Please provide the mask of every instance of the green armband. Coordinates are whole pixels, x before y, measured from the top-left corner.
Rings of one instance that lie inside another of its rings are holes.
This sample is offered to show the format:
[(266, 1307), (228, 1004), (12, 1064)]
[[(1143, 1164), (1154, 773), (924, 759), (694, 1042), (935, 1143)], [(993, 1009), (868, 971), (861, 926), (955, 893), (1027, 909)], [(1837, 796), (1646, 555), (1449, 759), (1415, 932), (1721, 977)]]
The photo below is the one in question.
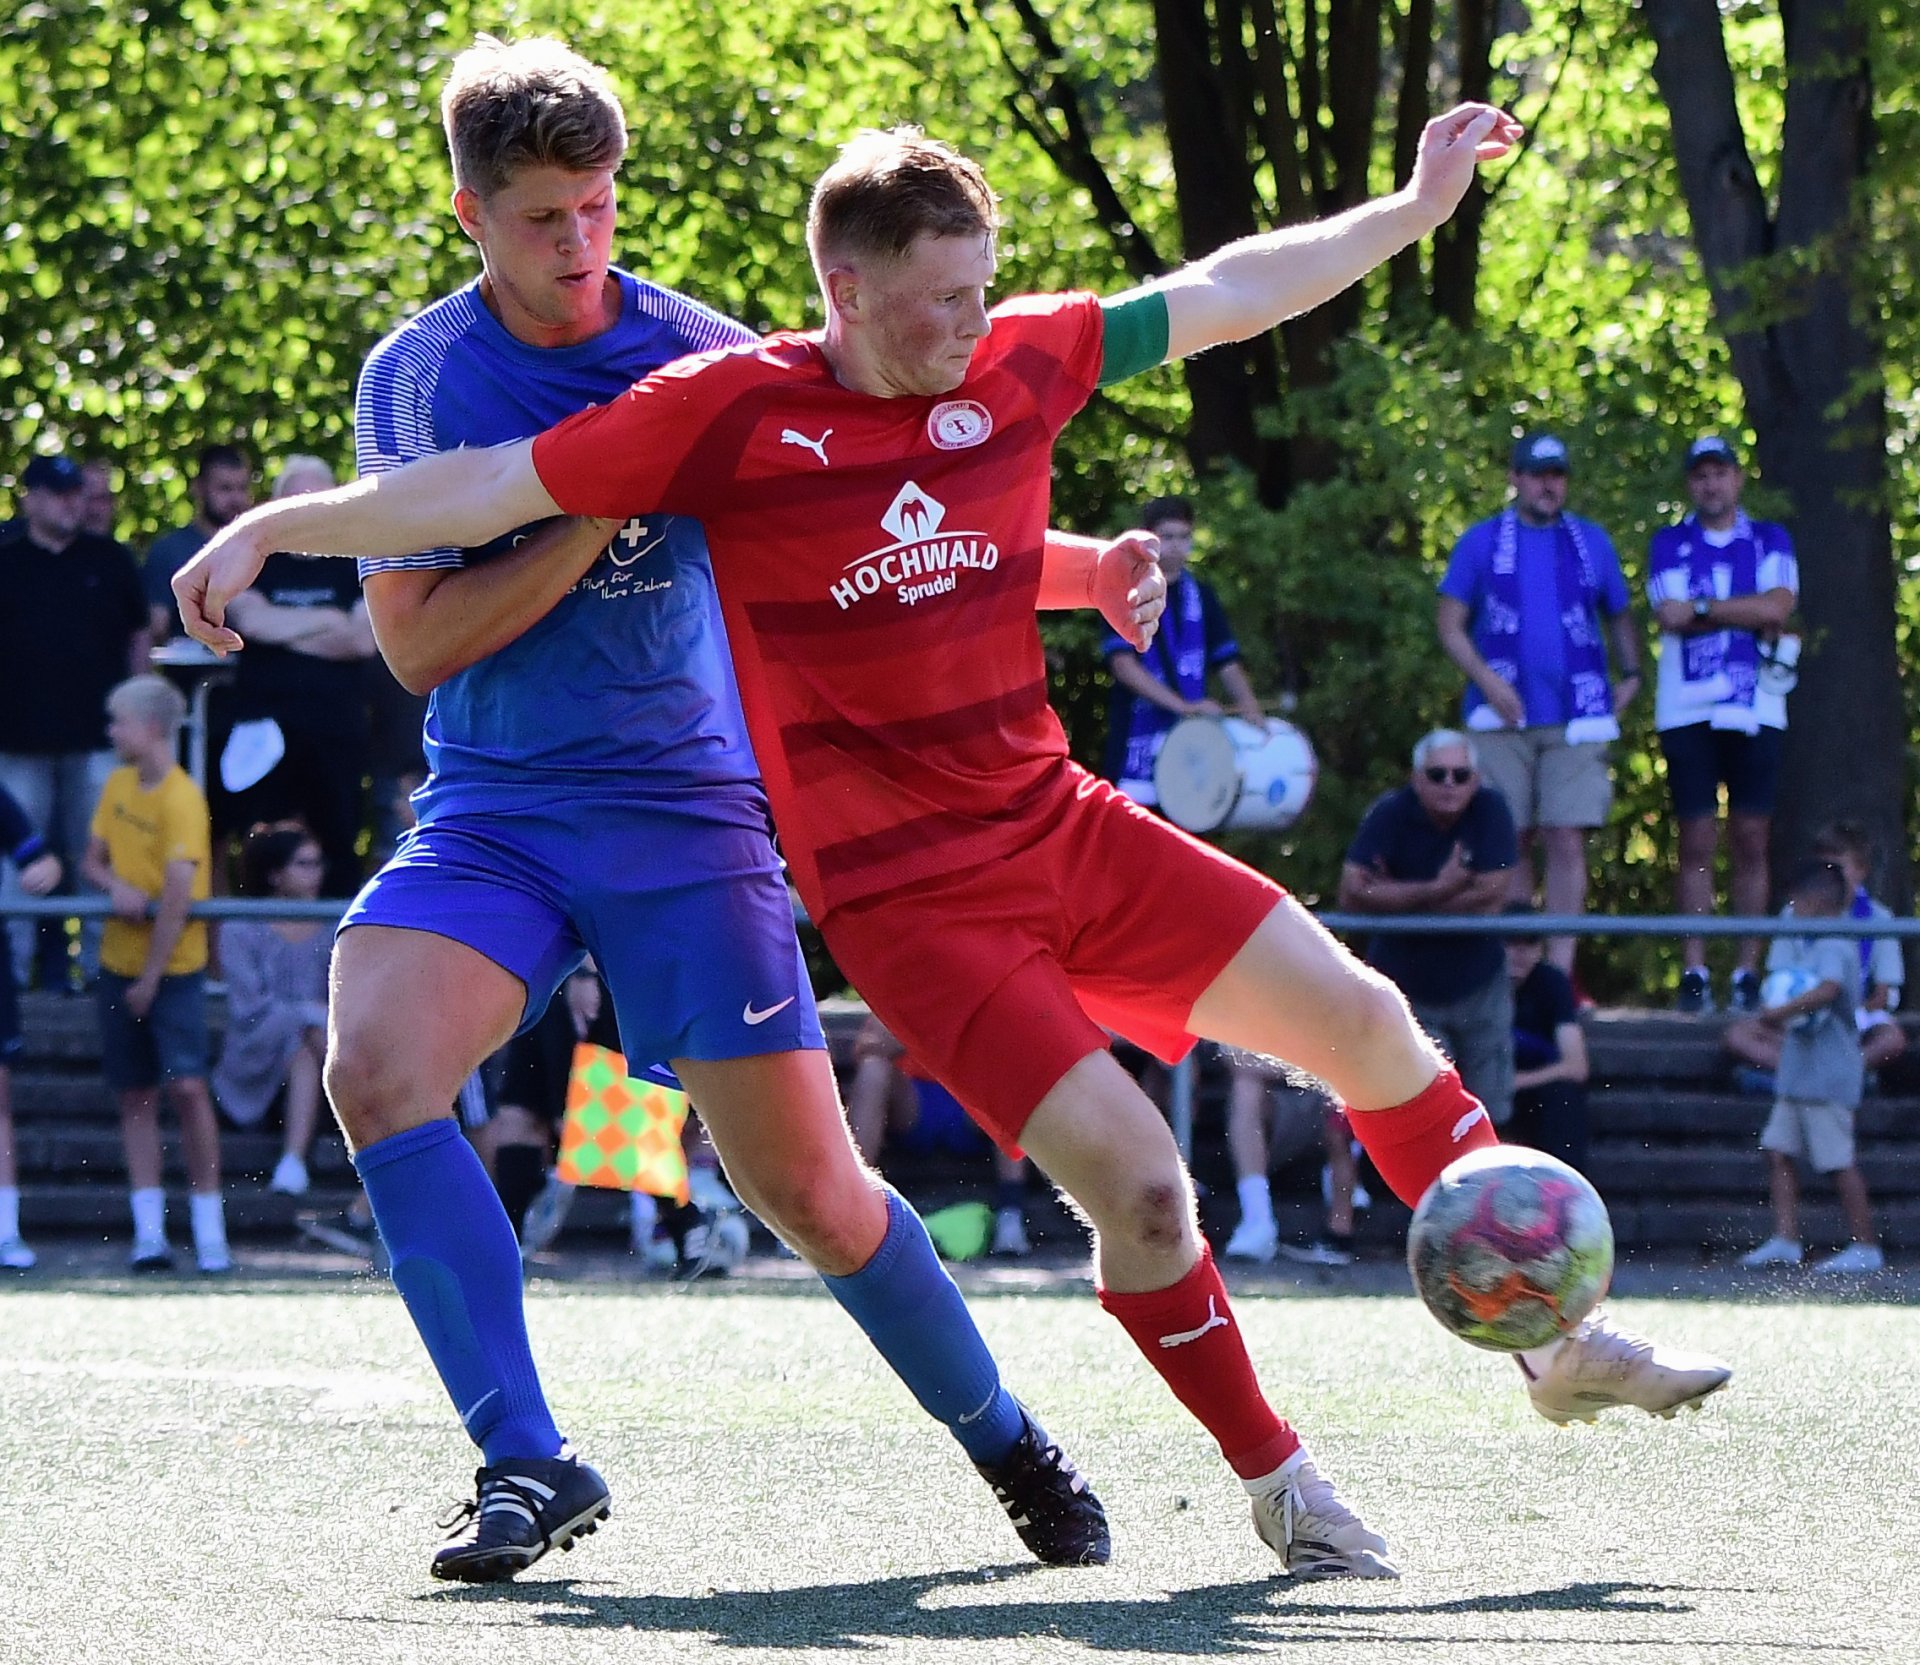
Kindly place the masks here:
[(1169, 318), (1165, 297), (1159, 290), (1145, 289), (1117, 299), (1103, 299), (1100, 304), (1103, 321), (1102, 359), (1097, 386), (1104, 388), (1165, 363), (1169, 342)]

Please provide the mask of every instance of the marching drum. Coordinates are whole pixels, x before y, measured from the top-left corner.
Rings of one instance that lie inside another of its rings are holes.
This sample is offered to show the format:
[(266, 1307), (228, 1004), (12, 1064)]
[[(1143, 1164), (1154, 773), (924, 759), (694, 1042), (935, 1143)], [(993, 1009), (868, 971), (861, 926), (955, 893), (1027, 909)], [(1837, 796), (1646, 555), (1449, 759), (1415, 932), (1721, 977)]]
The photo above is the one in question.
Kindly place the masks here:
[(1273, 718), (1263, 727), (1238, 718), (1197, 716), (1180, 720), (1167, 734), (1154, 765), (1154, 785), (1161, 810), (1171, 822), (1189, 832), (1206, 833), (1224, 829), (1275, 830), (1290, 826), (1306, 809), (1317, 778), (1317, 764), (1311, 744), (1300, 730), (1288, 722)]

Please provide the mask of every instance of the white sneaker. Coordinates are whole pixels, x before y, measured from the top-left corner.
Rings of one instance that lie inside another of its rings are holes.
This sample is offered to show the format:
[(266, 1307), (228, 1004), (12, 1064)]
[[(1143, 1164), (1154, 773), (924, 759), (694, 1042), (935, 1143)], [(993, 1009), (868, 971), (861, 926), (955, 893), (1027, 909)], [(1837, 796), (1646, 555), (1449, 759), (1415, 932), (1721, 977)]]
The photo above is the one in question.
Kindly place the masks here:
[(1680, 1408), (1693, 1408), (1727, 1384), (1732, 1374), (1730, 1366), (1709, 1357), (1660, 1350), (1651, 1342), (1616, 1327), (1606, 1315), (1596, 1312), (1554, 1345), (1545, 1367), (1536, 1369), (1525, 1354), (1516, 1354), (1534, 1409), (1550, 1421), (1563, 1426), (1572, 1421), (1594, 1422), (1599, 1412), (1617, 1406), (1634, 1406), (1661, 1418), (1671, 1418)]
[(203, 1274), (213, 1275), (229, 1273), (233, 1268), (228, 1244), (221, 1242), (196, 1248), (196, 1262), (198, 1271)]
[(30, 1270), (37, 1264), (37, 1255), (19, 1236), (0, 1241), (0, 1267), (12, 1270)]
[(303, 1196), (310, 1190), (310, 1180), (308, 1170), (302, 1158), (290, 1151), (281, 1155), (271, 1176), (269, 1190), (275, 1193), (291, 1196)]
[(136, 1236), (129, 1257), (129, 1268), (135, 1272), (166, 1272), (172, 1270), (174, 1263), (172, 1248), (164, 1237), (144, 1238)]
[(1815, 1275), (1836, 1274), (1834, 1275), (1877, 1273), (1885, 1269), (1884, 1251), (1878, 1246), (1855, 1242), (1840, 1251), (1813, 1264), (1810, 1270)]
[(1269, 1217), (1263, 1221), (1244, 1215), (1227, 1243), (1224, 1254), (1227, 1259), (1268, 1264), (1274, 1260), (1278, 1247), (1276, 1223)]
[(1343, 1267), (1353, 1264), (1352, 1254), (1325, 1240), (1316, 1240), (1304, 1245), (1285, 1243), (1278, 1245), (1278, 1253), (1289, 1260), (1301, 1264), (1329, 1267)]
[(1304, 1577), (1347, 1577), (1395, 1579), (1401, 1575), (1388, 1558), (1388, 1545), (1345, 1504), (1332, 1483), (1319, 1473), (1310, 1455), (1303, 1447), (1269, 1477), (1243, 1482), (1251, 1496), (1253, 1521), (1259, 1537), (1280, 1555), (1288, 1573)]
[(1799, 1266), (1803, 1259), (1802, 1245), (1796, 1240), (1774, 1235), (1740, 1257), (1739, 1264), (1742, 1268), (1753, 1269), (1776, 1266)]
[(521, 1249), (523, 1257), (542, 1252), (554, 1242), (562, 1229), (575, 1196), (575, 1186), (550, 1172), (541, 1189), (528, 1205), (521, 1227)]
[(726, 1185), (718, 1167), (704, 1164), (690, 1166), (688, 1180), (690, 1200), (703, 1211), (714, 1214), (724, 1214), (741, 1210), (742, 1204)]
[(996, 1214), (990, 1250), (992, 1256), (1025, 1257), (1031, 1254), (1032, 1250), (1021, 1209), (1009, 1206), (999, 1209)]

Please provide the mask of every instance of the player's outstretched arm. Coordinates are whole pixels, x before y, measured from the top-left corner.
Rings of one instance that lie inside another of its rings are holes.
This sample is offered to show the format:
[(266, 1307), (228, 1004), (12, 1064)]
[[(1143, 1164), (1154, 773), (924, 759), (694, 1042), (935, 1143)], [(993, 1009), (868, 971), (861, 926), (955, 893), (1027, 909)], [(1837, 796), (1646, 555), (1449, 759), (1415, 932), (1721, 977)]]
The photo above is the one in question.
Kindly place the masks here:
[(443, 453), (332, 490), (278, 500), (253, 509), (224, 528), (174, 577), (172, 585), (186, 630), (221, 654), (243, 646), (240, 636), (224, 624), (227, 605), (254, 582), (268, 554), (283, 550), (319, 555), (391, 557), (452, 544), (474, 547), (520, 526), (561, 513), (534, 471), (531, 442)]
[(1450, 218), (1464, 195), (1478, 163), (1505, 156), (1524, 131), (1515, 119), (1491, 105), (1465, 104), (1429, 122), (1422, 135), (1412, 180), (1400, 191), (1325, 220), (1239, 240), (1144, 287), (1164, 295), (1168, 313), (1168, 360), (1180, 359), (1215, 345), (1249, 338), (1326, 302), (1367, 272)]
[(1138, 652), (1144, 652), (1152, 640), (1165, 605), (1166, 585), (1159, 564), (1159, 541), (1150, 533), (1136, 529), (1107, 542), (1050, 529), (1047, 533), (1037, 610), (1058, 610), (1096, 607), (1112, 628)]

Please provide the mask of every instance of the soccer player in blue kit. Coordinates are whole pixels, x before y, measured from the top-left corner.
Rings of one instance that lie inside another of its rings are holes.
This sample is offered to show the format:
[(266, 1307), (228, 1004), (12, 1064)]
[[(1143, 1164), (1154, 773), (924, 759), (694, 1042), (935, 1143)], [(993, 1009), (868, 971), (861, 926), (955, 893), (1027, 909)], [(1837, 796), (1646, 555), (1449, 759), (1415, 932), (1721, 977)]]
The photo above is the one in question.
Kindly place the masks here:
[[(1109, 1544), (1102, 1509), (1065, 1455), (1012, 1396), (916, 1215), (859, 1160), (845, 1129), (734, 684), (702, 531), (695, 521), (658, 515), (626, 521), (548, 521), (484, 547), (363, 563), (366, 599), (382, 652), (404, 684), (433, 691), (425, 734), (432, 774), (416, 797), (419, 824), (345, 915), (335, 952), (326, 1080), (415, 1325), (482, 1459), (466, 1524), (433, 1561), (435, 1576), (478, 1582), (508, 1578), (607, 1517), (608, 1487), (563, 1441), (545, 1402), (527, 1340), (518, 1249), (506, 1214), (445, 1106), (478, 1063), (543, 1012), (553, 991), (589, 951), (611, 988), (624, 1049), (634, 1065), (668, 1061), (696, 1102), (741, 1199), (808, 1259), (926, 1410), (952, 1431), (1040, 1560), (1103, 1563)], [(443, 98), (459, 223), (482, 253), (484, 276), (400, 326), (366, 361), (355, 416), (363, 476), (439, 451), (529, 437), (683, 354), (750, 339), (753, 333), (692, 301), (611, 267), (615, 173), (627, 145), (619, 102), (599, 70), (550, 39), (505, 44), (485, 38), (455, 60)], [(1129, 597), (1139, 629), (1157, 613), (1157, 573)]]

